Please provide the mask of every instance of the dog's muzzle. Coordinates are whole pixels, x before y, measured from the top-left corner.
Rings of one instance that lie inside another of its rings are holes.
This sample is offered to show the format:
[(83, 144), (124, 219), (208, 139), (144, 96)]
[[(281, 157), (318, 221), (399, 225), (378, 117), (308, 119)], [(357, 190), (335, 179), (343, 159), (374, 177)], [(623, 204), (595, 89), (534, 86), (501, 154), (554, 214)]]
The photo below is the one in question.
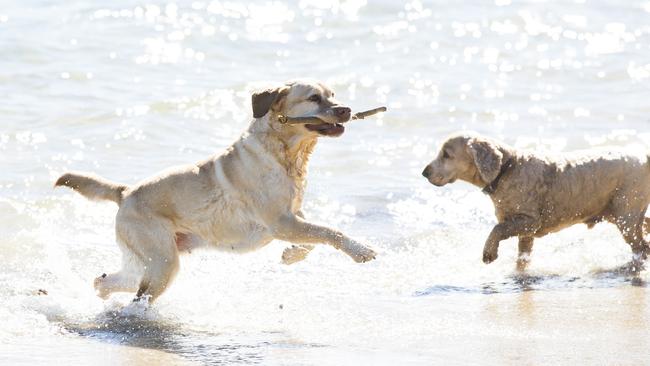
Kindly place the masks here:
[(428, 179), (432, 172), (432, 169), (430, 165), (426, 166), (422, 173), (423, 176)]

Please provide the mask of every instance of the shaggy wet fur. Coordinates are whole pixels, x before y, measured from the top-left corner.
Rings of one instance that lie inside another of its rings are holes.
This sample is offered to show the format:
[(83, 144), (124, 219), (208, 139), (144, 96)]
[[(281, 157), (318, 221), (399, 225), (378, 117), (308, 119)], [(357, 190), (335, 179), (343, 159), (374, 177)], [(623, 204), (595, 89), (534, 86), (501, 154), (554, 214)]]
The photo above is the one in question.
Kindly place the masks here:
[(645, 213), (650, 200), (650, 168), (647, 155), (636, 156), (614, 151), (601, 152), (593, 151), (576, 152), (553, 157), (521, 152), (496, 141), (475, 134), (462, 134), (450, 138), (444, 143), (437, 157), (424, 169), (423, 174), (433, 185), (442, 186), (460, 179), (482, 188), (492, 198), (498, 223), (492, 230), (484, 246), (483, 261), (489, 263), (497, 259), (499, 242), (514, 236), (519, 238), (518, 269), (523, 270), (527, 265), (535, 237), (540, 237), (575, 224), (584, 223), (591, 227), (602, 220), (615, 224), (634, 253), (636, 260), (645, 260), (650, 248), (644, 237), (646, 223)]

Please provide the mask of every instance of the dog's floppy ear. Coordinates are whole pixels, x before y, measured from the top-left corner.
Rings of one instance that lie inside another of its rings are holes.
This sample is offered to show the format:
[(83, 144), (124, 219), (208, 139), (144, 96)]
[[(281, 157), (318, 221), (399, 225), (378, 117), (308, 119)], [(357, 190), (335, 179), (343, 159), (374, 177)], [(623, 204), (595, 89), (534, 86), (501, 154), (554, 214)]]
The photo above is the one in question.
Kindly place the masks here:
[(264, 116), (271, 108), (275, 104), (281, 101), (282, 98), (286, 96), (288, 89), (286, 86), (272, 89), (268, 89), (260, 92), (253, 93), (252, 98), (252, 104), (253, 114), (254, 118), (260, 118)]
[(503, 154), (493, 142), (475, 138), (468, 141), (468, 148), (474, 160), (475, 165), (482, 179), (488, 184), (495, 180), (499, 173), (503, 162)]

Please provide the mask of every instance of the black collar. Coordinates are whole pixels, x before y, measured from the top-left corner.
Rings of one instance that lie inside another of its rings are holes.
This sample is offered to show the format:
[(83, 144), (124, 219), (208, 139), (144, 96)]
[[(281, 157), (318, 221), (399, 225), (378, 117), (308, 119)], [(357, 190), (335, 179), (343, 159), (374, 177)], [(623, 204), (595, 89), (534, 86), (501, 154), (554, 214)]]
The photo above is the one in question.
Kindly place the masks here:
[(502, 177), (512, 165), (514, 159), (510, 158), (504, 163), (503, 163), (499, 172), (495, 179), (484, 187), (482, 191), (484, 193), (489, 195), (494, 193), (498, 187), (498, 185)]

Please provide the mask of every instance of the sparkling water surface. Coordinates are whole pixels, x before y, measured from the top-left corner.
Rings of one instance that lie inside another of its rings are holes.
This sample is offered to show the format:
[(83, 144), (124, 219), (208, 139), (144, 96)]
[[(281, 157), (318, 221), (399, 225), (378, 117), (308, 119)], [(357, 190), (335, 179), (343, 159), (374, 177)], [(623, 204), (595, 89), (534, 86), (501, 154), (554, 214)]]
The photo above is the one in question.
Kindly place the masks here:
[[(491, 201), (477, 189), (463, 182), (437, 189), (419, 175), (449, 132), (472, 129), (517, 147), (555, 152), (613, 145), (647, 149), (650, 143), (650, 1), (372, 1), (354, 0), (145, 2), (126, 0), (107, 1), (0, 1), (0, 304), (0, 363), (7, 364), (262, 364), (301, 365), (418, 364), (643, 364), (648, 362), (650, 312), (645, 270), (634, 278), (624, 268), (632, 254), (614, 227), (603, 223), (590, 230), (580, 225), (537, 240), (528, 276), (515, 275), (516, 241), (502, 242), (499, 259), (488, 267), (481, 262), (482, 245), (495, 221)], [(168, 166), (193, 162), (226, 149), (251, 121), (250, 93), (281, 81), (304, 76), (322, 79), (355, 111), (387, 105), (387, 114), (348, 124), (341, 138), (320, 140), (312, 159), (304, 210), (309, 220), (334, 226), (378, 249), (378, 260), (361, 265), (329, 247), (318, 247), (303, 263), (282, 266), (280, 256), (287, 243), (276, 241), (259, 251), (241, 256), (207, 251), (183, 258), (177, 280), (151, 309), (130, 303), (130, 295), (117, 295), (105, 302), (93, 295), (92, 278), (120, 267), (120, 253), (114, 239), (115, 204), (91, 202), (67, 190), (51, 188), (56, 176), (67, 170), (87, 170), (130, 185)]]

